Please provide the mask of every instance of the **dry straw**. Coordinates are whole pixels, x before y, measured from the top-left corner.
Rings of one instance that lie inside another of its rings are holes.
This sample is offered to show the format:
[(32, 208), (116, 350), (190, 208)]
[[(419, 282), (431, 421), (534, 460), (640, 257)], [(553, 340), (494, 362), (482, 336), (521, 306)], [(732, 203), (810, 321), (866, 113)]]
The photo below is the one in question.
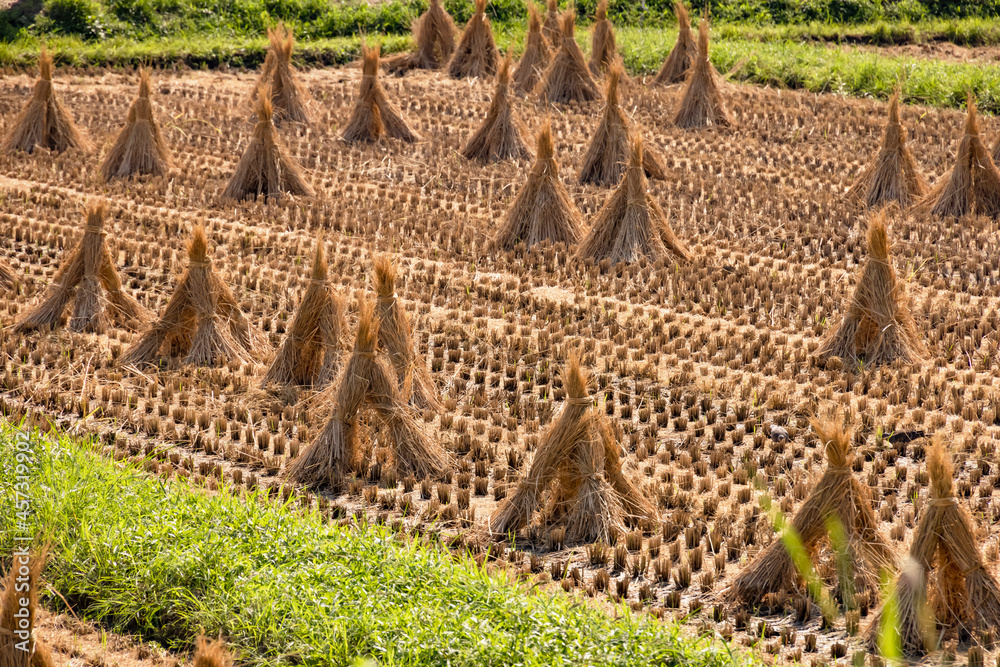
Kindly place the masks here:
[(899, 280), (892, 265), (886, 226), (886, 211), (882, 209), (873, 215), (868, 230), (869, 255), (843, 321), (829, 334), (816, 353), (820, 357), (834, 356), (853, 366), (863, 360), (867, 364), (883, 364), (898, 360), (914, 362), (925, 357), (925, 351), (909, 308), (909, 299), (904, 282)]
[(648, 184), (643, 167), (643, 145), (641, 137), (637, 135), (631, 139), (627, 166), (619, 185), (598, 213), (590, 230), (581, 243), (577, 253), (578, 259), (599, 262), (607, 259), (611, 265), (636, 262), (640, 257), (646, 257), (654, 260), (664, 258), (671, 254), (682, 260), (690, 260), (690, 254), (671, 229), (661, 209), (648, 190)]
[[(901, 573), (893, 585), (896, 623), (901, 647), (906, 654), (916, 656), (935, 649), (939, 637), (949, 631), (996, 631), (1000, 626), (1000, 585), (982, 560), (969, 513), (956, 502), (952, 490), (953, 467), (941, 441), (937, 438), (927, 456), (931, 496), (912, 539), (909, 554), (910, 566)], [(884, 606), (873, 617), (866, 631), (866, 638), (872, 650), (877, 650), (884, 627)], [(929, 582), (932, 586), (930, 596), (926, 588)]]
[(4, 140), (2, 146), (3, 152), (7, 153), (19, 150), (31, 153), (37, 146), (56, 152), (62, 152), (70, 148), (75, 148), (85, 151), (91, 150), (92, 146), (75, 124), (71, 115), (56, 95), (52, 84), (53, 64), (52, 58), (43, 45), (39, 59), (39, 78), (36, 82), (32, 96), (28, 102), (12, 122), (10, 132)]
[(252, 362), (260, 352), (261, 335), (251, 328), (231, 291), (214, 270), (208, 257), (208, 243), (204, 228), (196, 226), (188, 247), (189, 264), (159, 319), (127, 349), (122, 358), (122, 364), (135, 365), (154, 362), (161, 353), (183, 358), (185, 362), (197, 365), (213, 365), (225, 361)]
[[(20, 556), (13, 556), (11, 566), (5, 578), (0, 607), (0, 667), (54, 667), (54, 662), (48, 645), (38, 638), (37, 626), (39, 578), (46, 561), (45, 549), (31, 553), (28, 559), (26, 578), (20, 571), (22, 565)], [(25, 630), (24, 622), (32, 636), (28, 641), (29, 651), (17, 646), (23, 641), (14, 631)], [(27, 618), (23, 616), (26, 610)]]
[[(851, 579), (839, 583), (859, 591), (877, 591), (883, 572), (895, 570), (895, 558), (889, 543), (879, 531), (869, 489), (854, 476), (851, 467), (854, 456), (850, 443), (850, 433), (845, 431), (840, 420), (814, 420), (812, 426), (826, 450), (827, 468), (791, 521), (790, 526), (809, 559), (815, 563), (824, 544), (829, 544), (828, 526), (830, 521), (838, 522), (843, 531), (849, 568), (846, 574)], [(729, 602), (756, 605), (769, 593), (780, 591), (801, 591), (804, 576), (797, 569), (784, 539), (776, 539), (739, 574), (726, 594)]]
[(591, 58), (588, 65), (592, 73), (597, 76), (616, 63), (618, 59), (615, 32), (613, 26), (607, 18), (607, 0), (600, 0), (596, 9), (595, 23), (592, 28), (591, 43)]
[(451, 78), (483, 78), (495, 76), (500, 57), (493, 35), (489, 19), (485, 15), (486, 0), (475, 0), (475, 12), (468, 22), (449, 64), (448, 71)]
[(359, 93), (352, 115), (342, 134), (342, 139), (347, 142), (373, 142), (386, 137), (397, 139), (407, 142), (413, 142), (419, 139), (418, 135), (410, 129), (402, 117), (398, 108), (388, 100), (379, 78), (380, 45), (370, 46), (362, 43), (362, 75)]
[(257, 119), (250, 141), (239, 161), (236, 170), (223, 193), (223, 197), (238, 200), (257, 197), (274, 198), (286, 194), (301, 196), (313, 196), (312, 188), (304, 181), (301, 167), (288, 152), (278, 136), (273, 121), (273, 109), (269, 87), (264, 85), (255, 103)]
[(308, 93), (298, 80), (296, 71), (292, 63), (292, 57), (295, 41), (293, 34), (283, 23), (279, 23), (274, 29), (268, 29), (269, 48), (259, 80), (254, 90), (254, 102), (268, 87), (274, 110), (275, 122), (286, 121), (308, 123), (310, 119), (306, 107), (309, 97)]
[(440, 69), (448, 63), (454, 53), (457, 29), (452, 18), (441, 4), (440, 0), (430, 0), (429, 8), (417, 19), (412, 28), (413, 37), (416, 47), (414, 51), (387, 59), (384, 64), (387, 71), (401, 74), (410, 69)]
[(919, 205), (922, 210), (929, 210), (931, 214), (944, 217), (960, 217), (971, 213), (993, 217), (1000, 216), (1000, 173), (981, 138), (975, 101), (971, 93), (968, 98), (968, 107), (964, 135), (959, 145), (955, 165), (939, 182)]
[(379, 427), (391, 445), (397, 470), (420, 477), (440, 477), (451, 463), (448, 455), (417, 423), (399, 392), (396, 375), (385, 358), (376, 353), (380, 332), (380, 322), (371, 303), (359, 295), (359, 315), (357, 332), (352, 354), (340, 378), (331, 415), (320, 434), (300, 458), (294, 461), (289, 469), (289, 476), (295, 481), (312, 487), (331, 485), (349, 469), (362, 470), (365, 463), (365, 449), (362, 442), (360, 422), (367, 408), (373, 411)]
[(903, 209), (909, 207), (926, 194), (928, 187), (918, 168), (912, 153), (906, 145), (906, 132), (900, 122), (899, 113), (899, 89), (897, 88), (889, 103), (889, 117), (881, 149), (873, 161), (857, 179), (848, 192), (848, 196), (861, 201), (871, 207), (897, 202)]
[(537, 85), (548, 63), (551, 54), (549, 45), (542, 33), (541, 19), (536, 6), (529, 2), (528, 7), (529, 15), (528, 30), (525, 42), (525, 49), (514, 73), (512, 78), (515, 91), (520, 94), (525, 95), (531, 93)]
[(510, 206), (494, 240), (495, 249), (508, 250), (523, 242), (528, 247), (542, 242), (563, 243), (569, 246), (575, 244), (581, 236), (579, 214), (565, 187), (559, 179), (558, 168), (555, 158), (550, 122), (546, 120), (538, 134), (535, 161), (523, 186)]
[(439, 412), (444, 409), (427, 368), (415, 356), (409, 319), (397, 297), (395, 287), (397, 268), (387, 256), (378, 256), (374, 263), (374, 285), (377, 296), (376, 315), (379, 321), (379, 341), (381, 349), (387, 354), (396, 373), (401, 398), (418, 408)]
[(675, 13), (678, 20), (679, 33), (676, 44), (667, 57), (653, 80), (653, 84), (668, 85), (683, 82), (697, 58), (698, 48), (691, 29), (690, 18), (687, 10), (682, 2), (675, 2)]
[(682, 128), (695, 128), (720, 125), (727, 126), (731, 124), (721, 93), (721, 78), (709, 59), (709, 27), (707, 19), (702, 19), (699, 26), (698, 53), (681, 96), (681, 102), (674, 119), (675, 125)]
[(42, 328), (54, 329), (65, 321), (64, 313), (70, 302), (74, 304), (68, 326), (72, 331), (102, 333), (114, 326), (133, 330), (148, 322), (148, 314), (136, 300), (124, 292), (111, 253), (107, 247), (104, 226), (107, 210), (105, 201), (88, 205), (83, 238), (64, 260), (40, 303), (28, 312), (15, 326), (15, 332), (27, 332)]
[[(630, 123), (619, 105), (618, 88), (619, 82), (624, 73), (621, 63), (617, 61), (609, 70), (608, 76), (605, 107), (598, 127), (585, 154), (579, 177), (579, 182), (603, 186), (613, 186), (620, 182), (628, 160), (629, 149)], [(647, 148), (643, 154), (643, 167), (647, 177), (662, 180), (666, 177), (657, 157)]]
[(571, 356), (563, 378), (567, 393), (567, 401), (560, 414), (543, 435), (527, 475), (522, 479), (514, 493), (497, 508), (490, 519), (490, 529), (494, 535), (505, 536), (528, 525), (536, 513), (542, 510), (546, 496), (551, 500), (544, 521), (550, 524), (565, 524), (568, 540), (576, 542), (608, 541), (610, 537), (656, 516), (656, 509), (622, 473), (618, 444), (607, 418), (597, 411), (587, 391), (588, 380), (576, 357)]
[(225, 647), (221, 639), (214, 641), (210, 641), (203, 636), (199, 636), (196, 641), (196, 648), (194, 657), (192, 663), (192, 667), (231, 667), (233, 661)]
[(550, 62), (542, 78), (537, 84), (536, 93), (542, 101), (553, 103), (582, 102), (599, 100), (599, 92), (583, 54), (574, 38), (575, 22), (575, 12), (570, 8), (560, 17), (561, 29), (561, 37), (558, 50)]
[(509, 54), (502, 62), (498, 71), (495, 91), (484, 122), (471, 137), (461, 152), (464, 157), (484, 164), (515, 159), (525, 159), (530, 157), (530, 152), (524, 142), (524, 128), (519, 117), (514, 109), (510, 83), (511, 58)]
[(148, 70), (144, 69), (140, 73), (140, 81), (138, 95), (130, 107), (125, 124), (112, 147), (105, 157), (100, 167), (101, 176), (105, 182), (138, 174), (160, 175), (168, 171), (171, 161), (169, 153), (154, 114), (150, 96), (150, 76)]
[(543, 34), (553, 48), (558, 49), (562, 40), (562, 30), (560, 26), (560, 15), (558, 5), (558, 0), (547, 0), (546, 5), (546, 14), (542, 30)]
[(323, 241), (318, 239), (308, 286), (282, 345), (264, 376), (263, 385), (280, 384), (313, 387), (324, 387), (335, 379), (342, 351), (341, 342), (345, 326), (343, 301), (333, 290), (328, 280), (328, 268), (323, 249)]
[(19, 288), (20, 282), (16, 272), (6, 261), (0, 261), (0, 291), (15, 291)]

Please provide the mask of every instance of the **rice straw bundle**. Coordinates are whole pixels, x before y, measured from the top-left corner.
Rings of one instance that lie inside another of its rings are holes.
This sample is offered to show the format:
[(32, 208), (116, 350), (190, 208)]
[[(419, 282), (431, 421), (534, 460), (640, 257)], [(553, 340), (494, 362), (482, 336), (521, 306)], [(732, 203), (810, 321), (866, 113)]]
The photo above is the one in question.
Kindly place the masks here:
[(188, 249), (189, 264), (159, 319), (124, 352), (121, 363), (128, 365), (137, 365), (154, 362), (161, 353), (183, 358), (185, 363), (208, 366), (226, 361), (251, 362), (260, 353), (261, 335), (251, 328), (231, 291), (214, 270), (208, 256), (208, 243), (204, 227), (195, 227)]
[(698, 56), (698, 47), (692, 33), (689, 14), (683, 2), (677, 1), (674, 5), (678, 23), (679, 33), (675, 45), (665, 60), (653, 80), (653, 84), (668, 85), (683, 82)]
[(657, 516), (655, 508), (624, 476), (620, 468), (619, 448), (607, 419), (596, 410), (587, 392), (588, 379), (581, 369), (577, 357), (569, 358), (564, 380), (567, 392), (567, 401), (561, 412), (543, 435), (528, 473), (520, 482), (514, 494), (503, 501), (490, 518), (490, 530), (495, 535), (504, 536), (529, 524), (547, 496), (551, 502), (546, 522), (565, 521), (568, 539), (573, 542), (608, 541), (611, 535), (623, 532), (626, 527)]
[(254, 90), (254, 102), (262, 94), (266, 87), (270, 92), (270, 98), (273, 106), (275, 122), (288, 121), (300, 123), (308, 123), (310, 119), (305, 105), (309, 100), (309, 94), (299, 82), (292, 61), (292, 54), (295, 42), (292, 32), (282, 22), (273, 29), (268, 29), (269, 48), (259, 82)]
[(384, 65), (387, 71), (401, 74), (410, 69), (441, 69), (450, 60), (455, 50), (455, 41), (457, 29), (452, 18), (441, 4), (440, 0), (430, 0), (429, 8), (414, 23), (412, 31), (416, 49), (412, 52), (396, 56), (385, 61)]
[(681, 97), (681, 102), (674, 120), (676, 126), (683, 128), (695, 128), (720, 125), (727, 126), (731, 124), (721, 93), (721, 78), (709, 59), (709, 28), (707, 19), (702, 19), (699, 26), (698, 53)]
[(378, 256), (374, 263), (374, 286), (377, 294), (376, 313), (380, 323), (379, 336), (380, 346), (387, 354), (396, 373), (398, 391), (403, 400), (419, 408), (439, 412), (444, 409), (426, 366), (415, 358), (410, 322), (395, 293), (396, 265), (386, 256)]
[(196, 641), (196, 650), (192, 663), (192, 667), (231, 667), (232, 660), (221, 639), (211, 642), (203, 636), (199, 636)]
[(881, 148), (877, 156), (857, 179), (848, 192), (848, 196), (859, 200), (871, 207), (897, 202), (904, 210), (926, 194), (928, 187), (918, 168), (912, 153), (906, 145), (906, 132), (899, 120), (899, 89), (897, 88), (890, 101), (889, 108), (889, 118)]
[(56, 152), (62, 152), (73, 147), (88, 152), (92, 147), (90, 143), (76, 126), (71, 115), (56, 95), (52, 84), (53, 58), (42, 46), (39, 59), (39, 78), (35, 84), (32, 96), (21, 111), (12, 122), (10, 132), (4, 140), (2, 146), (3, 152), (8, 153), (18, 150), (32, 153), (37, 146)]
[(264, 376), (262, 385), (279, 384), (324, 387), (335, 379), (342, 350), (341, 341), (345, 327), (343, 303), (328, 281), (328, 267), (324, 256), (322, 239), (318, 239), (317, 245), (308, 286), (282, 346)]
[(599, 99), (599, 92), (582, 52), (574, 39), (575, 21), (575, 12), (569, 8), (560, 18), (562, 31), (558, 49), (541, 79), (538, 83), (535, 91), (541, 100), (550, 103), (585, 102)]
[(359, 422), (365, 409), (372, 409), (392, 446), (396, 466), (398, 470), (422, 477), (439, 477), (449, 465), (449, 457), (439, 445), (428, 436), (415, 420), (400, 395), (396, 376), (385, 359), (376, 353), (380, 330), (380, 322), (371, 303), (359, 296), (359, 322), (353, 352), (341, 376), (335, 396), (332, 414), (320, 435), (289, 468), (289, 476), (297, 482), (313, 487), (330, 484), (348, 468), (361, 469), (364, 455), (360, 440)]
[[(11, 565), (4, 579), (0, 602), (0, 667), (55, 667), (48, 645), (39, 638), (36, 625), (38, 609), (38, 593), (41, 585), (39, 578), (45, 563), (46, 555), (44, 549), (31, 553), (16, 551), (12, 554)], [(27, 617), (22, 616), (26, 611)]]
[(607, 0), (600, 0), (596, 9), (595, 23), (592, 28), (591, 51), (591, 58), (588, 65), (594, 76), (599, 76), (618, 59), (614, 27), (607, 18)]
[(291, 463), (287, 473), (292, 480), (310, 487), (329, 485), (350, 467), (355, 467), (361, 451), (359, 428), (360, 413), (368, 390), (367, 380), (372, 374), (371, 367), (375, 365), (379, 325), (371, 303), (359, 296), (359, 317), (353, 351), (340, 377), (336, 391), (331, 415), (315, 441), (304, 451), (303, 455)]
[(523, 159), (531, 157), (523, 138), (524, 128), (514, 108), (510, 86), (510, 76), (511, 58), (509, 54), (501, 63), (497, 76), (497, 85), (484, 122), (471, 137), (461, 152), (464, 157), (485, 164), (514, 159)]
[(23, 333), (42, 328), (55, 328), (65, 322), (64, 311), (72, 300), (74, 305), (69, 323), (69, 329), (79, 332), (102, 333), (114, 325), (134, 331), (148, 321), (148, 313), (135, 299), (124, 293), (112, 256), (106, 245), (104, 224), (107, 210), (106, 202), (99, 202), (88, 206), (83, 238), (64, 260), (40, 303), (28, 312), (15, 326), (15, 331)]
[(494, 248), (508, 250), (523, 242), (528, 247), (544, 241), (574, 245), (580, 238), (580, 216), (570, 196), (558, 175), (558, 166), (555, 160), (550, 121), (546, 120), (539, 132), (535, 161), (521, 189), (510, 206), (494, 240)]
[(273, 121), (273, 109), (269, 87), (264, 85), (256, 102), (257, 121), (250, 141), (239, 161), (236, 170), (223, 193), (223, 197), (238, 200), (257, 197), (274, 198), (287, 194), (298, 196), (313, 196), (312, 188), (304, 181), (301, 167), (288, 152), (278, 136)]
[(474, 78), (492, 77), (496, 74), (499, 57), (499, 53), (495, 43), (489, 19), (485, 15), (486, 0), (474, 0), (475, 12), (468, 22), (450, 62), (448, 70), (451, 77), (457, 79), (469, 77)]
[[(619, 82), (624, 73), (621, 63), (617, 62), (609, 69), (604, 111), (597, 129), (585, 154), (579, 177), (579, 182), (603, 186), (615, 185), (620, 182), (626, 167), (629, 151), (630, 124), (619, 104), (618, 91)], [(643, 153), (643, 168), (647, 177), (661, 180), (665, 179), (665, 174), (654, 154), (647, 148)]]
[[(935, 649), (939, 637), (950, 630), (979, 631), (996, 631), (1000, 626), (1000, 586), (981, 558), (970, 515), (954, 498), (952, 490), (953, 467), (939, 438), (928, 453), (927, 462), (931, 484), (931, 498), (912, 538), (909, 554), (911, 565), (896, 580), (894, 589), (897, 624), (901, 647), (907, 655), (917, 656)], [(883, 623), (884, 605), (873, 617), (866, 631), (867, 644), (875, 651), (878, 647)], [(927, 584), (935, 570), (937, 575), (930, 597), (927, 591)]]
[(899, 360), (914, 362), (925, 357), (925, 351), (909, 308), (909, 298), (904, 283), (898, 279), (889, 256), (890, 247), (885, 222), (886, 214), (883, 208), (873, 215), (868, 229), (869, 258), (863, 269), (844, 320), (829, 334), (815, 354), (820, 357), (835, 356), (854, 367), (861, 359), (867, 364), (877, 365)]
[(104, 181), (108, 182), (116, 178), (123, 178), (136, 174), (148, 174), (157, 175), (165, 173), (170, 167), (170, 155), (153, 112), (153, 108), (150, 99), (150, 76), (148, 70), (142, 69), (140, 73), (140, 82), (138, 95), (130, 107), (125, 125), (100, 166), (100, 172)]
[(1000, 215), (1000, 173), (981, 139), (975, 100), (970, 93), (968, 99), (965, 133), (959, 145), (956, 161), (954, 166), (919, 204), (919, 208), (941, 217), (959, 217), (972, 213), (996, 218)]
[(533, 91), (546, 67), (550, 57), (549, 45), (542, 33), (541, 20), (537, 7), (529, 1), (528, 6), (529, 15), (528, 30), (525, 42), (525, 49), (512, 76), (515, 92), (526, 95)]
[(410, 129), (403, 119), (399, 110), (387, 97), (378, 76), (380, 49), (380, 45), (370, 46), (362, 44), (363, 69), (359, 95), (350, 119), (342, 134), (342, 139), (347, 142), (373, 142), (386, 137), (394, 138), (406, 142), (414, 142), (419, 139), (418, 135)]
[(590, 230), (581, 243), (576, 255), (578, 259), (599, 262), (606, 259), (613, 265), (623, 262), (632, 263), (643, 257), (654, 259), (664, 258), (670, 253), (682, 260), (690, 260), (690, 254), (671, 229), (662, 211), (648, 190), (648, 183), (644, 173), (643, 146), (641, 137), (635, 135), (631, 140), (627, 167), (618, 187), (598, 213)]
[[(854, 455), (851, 449), (850, 436), (839, 422), (814, 420), (812, 426), (826, 450), (827, 468), (791, 521), (790, 528), (798, 538), (808, 557), (814, 562), (822, 545), (828, 538), (827, 521), (836, 520), (842, 528), (850, 567), (850, 580), (839, 582), (842, 587), (847, 586), (859, 591), (877, 591), (882, 571), (895, 571), (895, 558), (889, 543), (879, 531), (869, 489), (856, 478), (850, 469)], [(769, 592), (801, 590), (802, 579), (782, 539), (776, 539), (738, 574), (725, 596), (731, 602), (756, 606)]]

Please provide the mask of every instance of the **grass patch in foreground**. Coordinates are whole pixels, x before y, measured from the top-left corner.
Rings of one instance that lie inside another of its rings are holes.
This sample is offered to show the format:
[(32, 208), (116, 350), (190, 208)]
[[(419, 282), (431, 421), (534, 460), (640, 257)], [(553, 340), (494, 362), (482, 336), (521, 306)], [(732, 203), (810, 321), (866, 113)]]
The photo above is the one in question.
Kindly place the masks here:
[[(34, 527), (52, 542), (50, 563), (43, 577), (73, 605), (75, 612), (115, 630), (138, 634), (176, 648), (188, 648), (196, 633), (223, 634), (247, 664), (348, 665), (361, 656), (386, 665), (681, 665), (712, 667), (747, 661), (730, 654), (726, 646), (680, 634), (681, 629), (623, 609), (618, 620), (567, 595), (532, 591), (500, 574), (487, 574), (467, 558), (456, 560), (442, 547), (408, 543), (384, 528), (346, 529), (323, 522), (316, 513), (299, 513), (296, 498), (285, 505), (226, 490), (212, 495), (183, 481), (166, 482), (146, 476), (131, 464), (118, 464), (93, 452), (87, 444), (63, 439), (37, 440), (31, 486)], [(13, 441), (18, 431), (0, 425), (0, 506), (11, 507), (15, 479)], [(14, 518), (7, 512), (0, 515), (0, 554), (13, 547)]]

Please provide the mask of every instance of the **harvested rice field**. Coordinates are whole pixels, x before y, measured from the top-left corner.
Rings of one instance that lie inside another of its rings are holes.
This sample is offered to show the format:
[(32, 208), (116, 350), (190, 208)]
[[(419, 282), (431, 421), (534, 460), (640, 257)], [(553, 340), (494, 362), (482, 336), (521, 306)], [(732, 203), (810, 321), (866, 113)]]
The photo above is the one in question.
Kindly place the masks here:
[[(0, 297), (0, 411), (11, 421), (101, 438), (108, 457), (140, 459), (151, 474), (301, 495), (336, 522), (382, 522), (468, 550), (486, 567), (507, 568), (594, 603), (622, 602), (785, 662), (863, 661), (873, 647), (870, 627), (886, 597), (878, 578), (901, 568), (899, 590), (922, 588), (940, 623), (930, 659), (993, 660), (1000, 596), (991, 577), (1000, 556), (998, 330), (1000, 264), (995, 219), (978, 214), (942, 218), (927, 205), (875, 215), (847, 191), (879, 151), (888, 117), (888, 104), (717, 82), (729, 123), (685, 131), (674, 124), (684, 85), (650, 86), (626, 77), (617, 88), (622, 110), (644, 141), (629, 146), (620, 198), (626, 223), (639, 207), (654, 234), (648, 254), (613, 254), (624, 262), (576, 256), (592, 224), (618, 187), (577, 183), (603, 110), (603, 101), (552, 104), (512, 96), (527, 149), (534, 156), (538, 131), (549, 123), (552, 147), (536, 172), (558, 177), (577, 211), (561, 223), (575, 229), (575, 242), (498, 248), (494, 242), (533, 168), (533, 156), (486, 164), (461, 155), (494, 98), (494, 83), (420, 70), (380, 77), (382, 92), (416, 140), (342, 141), (363, 82), (357, 66), (295, 72), (310, 122), (271, 124), (269, 108), (250, 102), (258, 71), (154, 71), (148, 95), (171, 161), (163, 173), (106, 183), (98, 166), (123, 126), (141, 79), (137, 71), (56, 69), (53, 86), (92, 150), (0, 152), (0, 255), (17, 282)], [(967, 124), (962, 112), (906, 106), (898, 111), (916, 164), (933, 189), (952, 167)], [(223, 197), (249, 146), (268, 146), (278, 136), (297, 194), (241, 201)], [(782, 516), (791, 519), (827, 592), (810, 600), (773, 527)], [(0, 80), (0, 136), (8, 136), (34, 85), (35, 72), (7, 72)], [(85, 236), (79, 277), (47, 324), (25, 326), (68, 272), (56, 273)], [(120, 291), (98, 296), (89, 247), (118, 271)], [(849, 575), (824, 523), (831, 515), (845, 522)], [(293, 325), (303, 302), (326, 315), (321, 333)], [(119, 316), (125, 294), (128, 318), (86, 317), (85, 293)], [(271, 364), (289, 340), (301, 347), (282, 372)], [(886, 325), (868, 310), (888, 294), (892, 316)], [(948, 539), (926, 542), (934, 531), (967, 537), (961, 554)], [(902, 566), (906, 553), (927, 561), (919, 576)], [(899, 328), (891, 345), (853, 346)], [(968, 206), (989, 211), (983, 184)], [(992, 122), (980, 122), (986, 147), (993, 144)], [(171, 321), (171, 298), (189, 308)], [(658, 214), (674, 233), (659, 241)], [(945, 527), (919, 529), (926, 514)], [(662, 173), (650, 177), (650, 154)]]

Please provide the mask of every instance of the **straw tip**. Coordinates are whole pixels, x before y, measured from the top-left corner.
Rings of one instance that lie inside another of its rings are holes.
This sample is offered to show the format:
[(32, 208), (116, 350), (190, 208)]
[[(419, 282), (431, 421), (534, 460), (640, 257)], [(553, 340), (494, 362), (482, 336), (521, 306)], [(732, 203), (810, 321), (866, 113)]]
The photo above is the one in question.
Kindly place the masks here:
[(374, 306), (372, 302), (363, 293), (359, 291), (358, 296), (358, 318), (357, 333), (355, 343), (355, 351), (370, 352), (374, 351), (377, 340), (379, 328), (379, 320), (375, 313)]
[(397, 268), (394, 262), (386, 255), (378, 255), (374, 261), (374, 272), (376, 292), (381, 297), (389, 297), (393, 295), (395, 291), (395, 280), (397, 272)]
[(508, 85), (510, 81), (512, 65), (513, 61), (512, 50), (508, 50), (507, 54), (502, 60), (498, 69), (497, 76), (498, 83), (503, 86)]
[(587, 389), (588, 379), (587, 375), (582, 368), (577, 353), (573, 352), (568, 357), (564, 381), (568, 398), (583, 398), (587, 396)]
[(95, 231), (103, 229), (104, 224), (108, 208), (108, 204), (106, 200), (102, 199), (98, 199), (87, 204), (86, 213), (86, 228), (91, 229)]
[(192, 230), (192, 237), (189, 243), (188, 250), (189, 260), (195, 262), (204, 262), (207, 260), (208, 248), (208, 242), (206, 232), (204, 226), (198, 225)]
[(551, 122), (546, 120), (539, 131), (537, 139), (537, 156), (538, 160), (550, 160), (554, 155), (554, 144), (552, 135)]
[(967, 112), (965, 130), (966, 135), (978, 135), (979, 133), (977, 110), (977, 104), (975, 98), (971, 92), (969, 92), (967, 100)]
[(318, 237), (312, 266), (311, 277), (314, 280), (321, 281), (327, 279), (328, 267), (325, 257), (323, 242), (323, 237)]
[(40, 76), (42, 79), (51, 81), (53, 69), (53, 57), (44, 44), (40, 47), (39, 64)]
[(630, 140), (630, 146), (628, 166), (631, 169), (642, 169), (643, 149), (643, 140), (641, 134), (635, 133)]
[(600, 0), (596, 8), (595, 17), (597, 21), (602, 21), (607, 20), (607, 0)]
[(258, 118), (258, 122), (269, 123), (272, 121), (273, 115), (272, 89), (269, 83), (265, 82), (259, 87), (257, 97), (255, 103), (255, 110)]
[(698, 54), (700, 58), (708, 59), (709, 35), (709, 23), (706, 18), (702, 18), (699, 23)]
[(193, 661), (194, 667), (229, 667), (232, 662), (231, 658), (222, 643), (221, 639), (212, 641), (203, 636), (199, 636), (196, 641), (195, 655)]
[(138, 96), (143, 98), (147, 98), (150, 96), (151, 86), (151, 79), (149, 70), (143, 67), (140, 71), (140, 79)]
[(887, 217), (886, 210), (883, 208), (876, 212), (869, 221), (868, 234), (869, 253), (875, 259), (882, 261), (887, 261), (889, 256), (889, 242), (887, 232)]
[(850, 441), (851, 433), (845, 429), (841, 420), (835, 417), (830, 417), (825, 419), (816, 418), (811, 421), (811, 425), (818, 438), (825, 448), (826, 455), (829, 465), (837, 467), (846, 467), (852, 460)]
[(950, 458), (945, 450), (942, 437), (935, 437), (927, 456), (928, 471), (931, 483), (932, 497), (940, 499), (952, 497), (952, 478), (953, 468)]
[(574, 34), (576, 14), (574, 9), (570, 8), (565, 11), (560, 18), (560, 25), (562, 32), (565, 37), (572, 38)]
[(487, 4), (487, 0), (475, 0), (474, 4), (475, 6), (475, 13), (478, 15), (482, 15), (485, 13), (485, 9)]

